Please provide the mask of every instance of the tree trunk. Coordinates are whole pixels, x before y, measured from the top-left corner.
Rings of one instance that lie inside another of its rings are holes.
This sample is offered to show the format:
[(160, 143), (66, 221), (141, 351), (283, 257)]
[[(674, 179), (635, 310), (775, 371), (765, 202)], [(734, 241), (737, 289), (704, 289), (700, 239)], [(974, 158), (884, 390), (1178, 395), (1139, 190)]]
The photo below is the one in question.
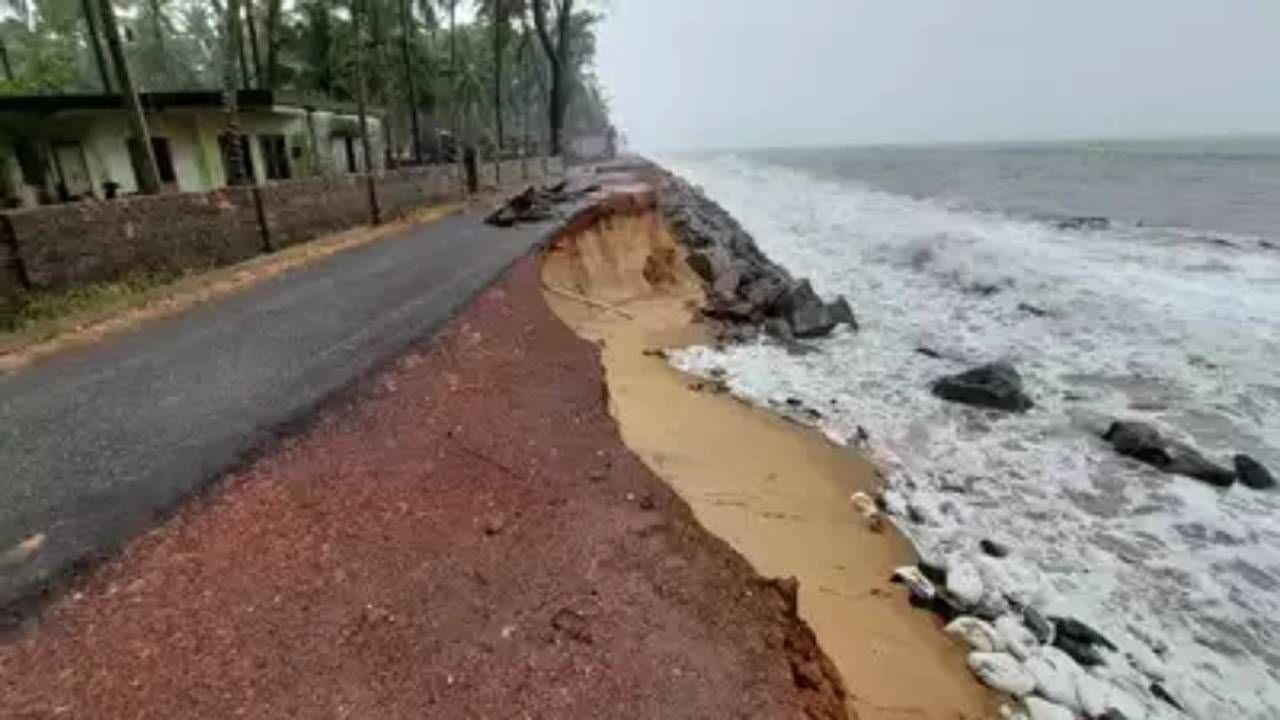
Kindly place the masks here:
[(413, 22), (408, 0), (400, 0), (401, 38), (401, 46), (408, 107), (412, 133), (411, 144), (413, 156), (415, 164), (422, 164), (421, 132), (413, 70), (411, 47), (413, 36)]
[(244, 0), (245, 23), (247, 24), (250, 55), (252, 62), (254, 87), (262, 88), (264, 76), (260, 53), (260, 46), (257, 28), (257, 22), (254, 9), (253, 0)]
[(503, 117), (502, 81), (503, 75), (503, 40), (502, 29), (505, 22), (505, 9), (503, 5), (503, 0), (493, 0), (493, 15), (491, 19), (493, 23), (493, 47), (495, 68), (493, 82), (493, 87), (495, 114), (496, 144), (499, 157), (504, 147), (504, 139), (505, 131)]
[(224, 158), (227, 184), (232, 186), (245, 184), (247, 176), (244, 160), (245, 143), (239, 127), (237, 73), (237, 61), (243, 61), (239, 16), (240, 12), (239, 0), (227, 0), (224, 22), (223, 93), (224, 112), (226, 117), (224, 139), (225, 143)]
[(110, 78), (110, 71), (102, 44), (102, 38), (99, 30), (97, 13), (93, 4), (93, 0), (82, 0), (82, 10), (86, 25), (87, 40), (92, 50), (104, 93), (112, 93), (113, 85)]
[(455, 146), (460, 142), (459, 113), (457, 106), (458, 80), (456, 12), (457, 0), (449, 0), (450, 26), (450, 111), (452, 122), (452, 133)]
[(165, 52), (164, 45), (164, 31), (162, 23), (162, 10), (160, 0), (150, 0), (149, 4), (152, 17), (152, 27), (153, 35), (158, 51), (158, 55), (163, 57)]
[(228, 34), (234, 36), (235, 53), (238, 59), (242, 89), (248, 89), (252, 88), (244, 31), (244, 25), (241, 15), (241, 8), (239, 0), (228, 0), (227, 9), (229, 13), (235, 12), (231, 16), (234, 26), (229, 25)]
[(551, 81), (549, 117), (550, 145), (551, 155), (561, 155), (563, 129), (569, 96), (567, 84), (568, 60), (570, 56), (570, 34), (573, 0), (560, 0), (557, 4), (556, 28), (558, 37), (552, 40), (547, 24), (546, 0), (533, 0), (535, 26), (551, 69)]
[(2, 35), (0, 35), (0, 66), (2, 66), (7, 81), (13, 82), (15, 78), (7, 45)]
[(372, 224), (379, 224), (381, 220), (380, 209), (375, 186), (372, 145), (369, 133), (367, 109), (367, 91), (365, 73), (365, 58), (367, 43), (364, 37), (362, 25), (363, 15), (368, 0), (353, 0), (352, 12), (354, 34), (356, 45), (357, 107), (362, 146), (365, 163), (365, 173)]
[(278, 79), (279, 20), (282, 0), (268, 0), (268, 7), (266, 21), (266, 79), (265, 88), (270, 89), (275, 89)]
[(114, 66), (123, 104), (128, 114), (132, 135), (134, 163), (140, 192), (144, 194), (157, 194), (160, 190), (160, 180), (154, 151), (139, 96), (132, 82), (111, 0), (100, 0), (100, 9), (105, 37)]

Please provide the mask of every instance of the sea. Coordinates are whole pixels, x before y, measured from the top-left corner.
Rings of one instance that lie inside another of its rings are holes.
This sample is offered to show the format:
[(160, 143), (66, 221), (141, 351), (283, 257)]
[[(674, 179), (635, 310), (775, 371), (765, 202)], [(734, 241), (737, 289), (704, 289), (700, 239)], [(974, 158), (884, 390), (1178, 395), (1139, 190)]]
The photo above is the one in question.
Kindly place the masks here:
[[(673, 362), (688, 372), (723, 375), (734, 395), (783, 412), (797, 399), (823, 415), (811, 423), (840, 443), (867, 436), (900, 526), (925, 557), (949, 559), (974, 553), (981, 538), (1011, 547), (1010, 578), (1042, 611), (1082, 619), (1110, 637), (1122, 650), (1102, 673), (1127, 699), (1127, 717), (1280, 719), (1280, 494), (1237, 486), (1224, 490), (1122, 459), (1097, 436), (1113, 418), (1145, 420), (1229, 467), (1234, 453), (1247, 453), (1280, 474), (1280, 139), (1219, 139), (788, 149), (670, 154), (658, 158), (736, 216), (766, 253), (827, 296), (846, 295), (858, 315), (861, 331), (842, 330), (802, 351), (766, 340), (724, 347), (693, 347), (675, 354)], [(1020, 371), (1037, 406), (1021, 416), (943, 403), (928, 391), (933, 379), (993, 360), (1008, 360)], [(1155, 679), (1185, 711), (1149, 692)]]

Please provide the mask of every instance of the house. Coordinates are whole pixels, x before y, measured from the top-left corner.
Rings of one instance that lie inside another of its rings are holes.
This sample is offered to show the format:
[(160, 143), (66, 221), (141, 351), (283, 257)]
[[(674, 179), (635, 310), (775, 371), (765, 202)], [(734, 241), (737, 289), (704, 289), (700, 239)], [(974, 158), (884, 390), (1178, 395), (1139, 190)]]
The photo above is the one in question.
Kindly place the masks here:
[[(136, 192), (138, 184), (129, 149), (130, 121), (118, 95), (0, 96), (0, 203), (5, 207), (21, 207), (94, 198), (105, 199)], [(240, 130), (248, 140), (247, 164), (259, 184), (321, 174), (335, 175), (359, 172), (365, 168), (358, 118), (353, 105), (305, 101), (264, 90), (245, 90), (238, 93)], [(220, 91), (144, 92), (141, 96), (163, 189), (168, 192), (209, 191), (226, 185), (228, 144), (223, 137), (226, 120)], [(382, 124), (376, 111), (370, 111), (368, 119), (375, 169), (383, 166)]]

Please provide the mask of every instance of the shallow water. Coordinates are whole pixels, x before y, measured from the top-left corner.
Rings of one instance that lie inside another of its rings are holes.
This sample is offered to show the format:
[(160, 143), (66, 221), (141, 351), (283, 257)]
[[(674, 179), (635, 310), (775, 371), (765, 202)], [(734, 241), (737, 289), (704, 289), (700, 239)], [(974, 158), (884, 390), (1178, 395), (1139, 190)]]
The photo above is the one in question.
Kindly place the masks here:
[[(991, 537), (1017, 548), (1015, 583), (1048, 612), (1072, 614), (1101, 628), (1132, 653), (1153, 649), (1168, 668), (1167, 686), (1198, 717), (1280, 718), (1280, 632), (1272, 621), (1280, 609), (1280, 496), (1237, 487), (1224, 492), (1187, 478), (1166, 476), (1117, 457), (1092, 434), (1107, 417), (1141, 418), (1192, 441), (1221, 463), (1243, 451), (1280, 470), (1280, 254), (1265, 233), (1280, 228), (1280, 212), (1264, 197), (1266, 188), (1280, 188), (1280, 155), (1243, 156), (1237, 147), (1193, 153), (1143, 147), (1140, 159), (1089, 162), (1089, 147), (1055, 146), (1042, 154), (968, 148), (972, 162), (962, 173), (953, 151), (802, 151), (664, 158), (665, 162), (735, 214), (770, 255), (825, 293), (847, 294), (861, 317), (862, 333), (840, 332), (811, 354), (796, 355), (768, 343), (685, 351), (675, 364), (695, 372), (723, 368), (733, 392), (772, 407), (791, 395), (826, 410), (821, 429), (843, 440), (866, 428), (900, 507), (910, 505), (924, 522), (902, 524), (925, 554), (970, 553), (978, 538)], [(1014, 361), (1038, 404), (1026, 416), (1006, 417), (942, 403), (927, 392), (930, 380), (997, 357)], [(1047, 219), (1065, 214), (1108, 215), (1115, 222), (1106, 230), (1063, 230)], [(1137, 699), (1151, 701), (1139, 672), (1120, 662), (1115, 682)], [(1213, 188), (1193, 210), (1178, 203), (1197, 188)], [(952, 184), (941, 186), (927, 169), (951, 166)], [(1150, 717), (1179, 717), (1152, 700)], [(945, 360), (919, 354), (920, 346), (939, 351)], [(1035, 166), (1034, 181), (1016, 182)]]

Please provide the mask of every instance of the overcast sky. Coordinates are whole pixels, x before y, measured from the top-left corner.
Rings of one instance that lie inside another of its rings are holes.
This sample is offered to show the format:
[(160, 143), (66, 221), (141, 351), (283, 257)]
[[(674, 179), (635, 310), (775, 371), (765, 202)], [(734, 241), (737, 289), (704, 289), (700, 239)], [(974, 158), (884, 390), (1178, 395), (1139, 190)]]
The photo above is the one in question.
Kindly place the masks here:
[(598, 66), (617, 119), (633, 145), (641, 149), (857, 143), (1280, 132), (1280, 0), (614, 0), (601, 30)]

